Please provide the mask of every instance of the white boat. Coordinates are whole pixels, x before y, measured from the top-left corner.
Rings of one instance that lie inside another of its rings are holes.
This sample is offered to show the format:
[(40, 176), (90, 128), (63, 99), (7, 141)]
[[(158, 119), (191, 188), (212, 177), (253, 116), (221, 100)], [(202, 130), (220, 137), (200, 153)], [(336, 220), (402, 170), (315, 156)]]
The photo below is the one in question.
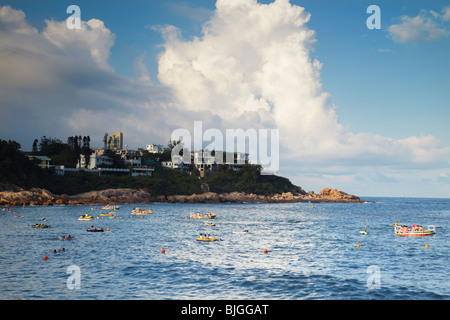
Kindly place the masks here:
[(105, 210), (119, 210), (119, 206), (117, 204), (116, 206), (110, 205), (105, 205), (107, 206), (103, 206), (102, 209)]
[(138, 208), (136, 208), (132, 210), (131, 214), (136, 215), (148, 215), (153, 214), (153, 210), (151, 209), (142, 210)]
[(394, 226), (395, 233), (396, 235), (407, 236), (416, 236), (414, 237), (428, 236), (432, 235), (436, 233), (436, 227), (433, 225), (429, 225), (428, 224), (427, 229), (421, 229), (419, 232), (418, 230), (414, 231), (409, 229), (405, 226), (395, 225), (397, 226)]

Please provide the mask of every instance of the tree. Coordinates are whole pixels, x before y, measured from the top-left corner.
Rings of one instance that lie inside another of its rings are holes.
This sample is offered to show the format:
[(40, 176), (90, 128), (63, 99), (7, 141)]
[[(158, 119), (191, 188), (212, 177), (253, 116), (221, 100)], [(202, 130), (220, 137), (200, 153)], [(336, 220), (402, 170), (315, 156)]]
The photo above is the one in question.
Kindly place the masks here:
[(40, 180), (42, 173), (42, 169), (37, 166), (34, 161), (30, 160), (20, 151), (21, 147), (20, 144), (15, 141), (7, 141), (0, 139), (0, 182), (6, 181), (24, 187), (28, 187)]
[(90, 136), (84, 136), (83, 139), (83, 143), (81, 151), (84, 157), (85, 163), (85, 168), (88, 168), (90, 161), (90, 157), (92, 153), (92, 151), (90, 147)]
[(38, 143), (39, 143), (38, 139), (35, 139), (32, 146), (32, 152), (33, 154), (37, 154), (38, 152)]
[(176, 141), (176, 140), (171, 141), (173, 140), (169, 139), (168, 147), (172, 150), (174, 148), (179, 144), (183, 142), (180, 140)]

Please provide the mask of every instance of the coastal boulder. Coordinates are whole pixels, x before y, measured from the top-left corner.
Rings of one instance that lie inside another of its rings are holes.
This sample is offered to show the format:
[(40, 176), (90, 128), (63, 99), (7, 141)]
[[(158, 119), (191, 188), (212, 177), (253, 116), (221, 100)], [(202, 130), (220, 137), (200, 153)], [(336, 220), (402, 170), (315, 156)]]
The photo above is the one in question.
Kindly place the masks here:
[(321, 197), (328, 198), (334, 200), (360, 200), (359, 198), (353, 195), (344, 192), (337, 189), (327, 188), (323, 188), (318, 195)]

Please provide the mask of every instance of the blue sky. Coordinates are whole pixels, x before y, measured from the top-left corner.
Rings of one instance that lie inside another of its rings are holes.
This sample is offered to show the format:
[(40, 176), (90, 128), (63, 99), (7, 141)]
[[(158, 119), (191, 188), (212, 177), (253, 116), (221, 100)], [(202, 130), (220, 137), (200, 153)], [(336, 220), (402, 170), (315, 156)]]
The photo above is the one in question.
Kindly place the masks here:
[[(319, 73), (292, 75), (299, 85), (322, 84), (313, 90), (329, 95), (327, 102), (316, 106), (323, 116), (313, 120), (328, 126), (332, 140), (349, 148), (317, 148), (317, 153), (305, 146), (302, 153), (286, 156), (281, 162), (280, 173), (306, 189), (320, 191), (320, 187), (333, 187), (360, 195), (450, 196), (449, 148), (450, 90), (450, 6), (444, 1), (373, 1), (291, 0), (292, 7), (284, 9), (292, 14), (299, 6), (312, 16), (296, 31), (293, 20), (286, 31), (280, 23), (280, 37), (292, 35), (296, 32), (314, 31), (313, 41), (299, 44), (299, 49), (308, 47), (310, 60), (302, 61)], [(207, 106), (197, 108), (195, 104), (202, 101), (186, 101), (193, 93), (184, 91), (190, 82), (176, 83), (183, 75), (158, 70), (168, 58), (175, 56), (189, 64), (193, 61), (200, 61), (201, 56), (183, 55), (183, 50), (198, 50), (216, 42), (202, 34), (206, 23), (211, 23), (210, 30), (226, 43), (229, 39), (225, 33), (230, 31), (231, 17), (217, 18), (216, 2), (207, 0), (173, 1), (0, 1), (0, 6), (9, 6), (26, 14), (24, 20), (30, 29), (35, 28), (34, 37), (20, 38), (25, 46), (28, 42), (43, 51), (79, 64), (72, 66), (81, 73), (57, 81), (59, 90), (44, 87), (45, 99), (40, 100), (37, 91), (18, 81), (12, 89), (4, 85), (6, 96), (0, 103), (0, 110), (7, 115), (0, 137), (18, 140), (25, 148), (42, 135), (62, 138), (75, 134), (90, 134), (101, 146), (102, 132), (123, 131), (130, 147), (138, 148), (148, 143), (165, 143), (171, 130), (192, 120), (203, 120), (210, 125), (225, 128), (228, 114)], [(49, 33), (49, 19), (56, 25), (67, 18), (66, 8), (72, 4), (79, 5), (83, 22), (97, 19), (104, 23), (97, 43), (104, 52), (100, 59), (107, 70), (91, 65), (93, 58), (81, 50), (72, 56), (78, 49), (75, 41), (84, 41), (82, 45), (94, 46), (87, 35), (72, 41), (69, 33), (64, 33), (64, 41)], [(40, 107), (56, 117), (51, 124), (35, 115), (36, 119), (22, 119), (28, 125), (26, 130), (18, 130), (9, 119), (13, 119), (10, 105), (17, 105), (16, 110), (28, 110), (30, 101), (44, 101)], [(254, 115), (242, 115), (234, 122), (252, 127), (271, 122), (271, 127), (295, 128), (292, 123), (282, 121), (277, 116), (257, 111)], [(368, 30), (366, 8), (373, 3), (381, 8), (381, 30)], [(84, 114), (93, 119), (106, 119), (119, 110), (122, 118), (120, 125), (96, 125), (87, 121), (84, 126), (79, 120)], [(315, 137), (311, 142), (322, 144), (327, 139), (322, 130), (299, 132), (298, 137)], [(86, 78), (94, 79), (99, 91), (76, 84)], [(248, 12), (257, 12), (259, 4), (270, 4), (274, 1), (259, 1), (247, 6)], [(60, 51), (55, 53), (51, 47), (40, 48), (47, 39), (59, 46)], [(53, 65), (48, 82), (65, 72)], [(174, 110), (189, 108), (191, 117), (176, 116)], [(139, 105), (138, 116), (128, 118), (126, 110), (133, 114), (133, 105)], [(128, 88), (132, 88), (121, 96), (111, 88)], [(11, 29), (0, 25), (0, 30), (13, 38)], [(68, 98), (67, 111), (59, 108), (64, 98)], [(212, 81), (216, 76), (205, 71), (204, 77)], [(239, 44), (253, 42), (251, 38), (241, 38)], [(143, 74), (149, 76), (149, 82), (139, 82)], [(291, 128), (286, 140), (296, 135)], [(230, 104), (235, 100), (234, 93), (229, 93)], [(38, 63), (45, 70), (46, 60)], [(89, 74), (81, 70), (84, 65), (89, 70)], [(373, 147), (362, 146), (364, 140)], [(406, 149), (404, 154), (398, 151), (399, 147)], [(315, 58), (321, 67), (312, 64)], [(232, 40), (228, 47), (238, 45)], [(270, 100), (263, 92), (262, 99)], [(346, 150), (347, 157), (338, 150)], [(138, 122), (146, 116), (148, 121)], [(141, 128), (134, 133), (132, 127)], [(69, 92), (84, 92), (78, 95)], [(71, 83), (64, 87), (64, 81)]]

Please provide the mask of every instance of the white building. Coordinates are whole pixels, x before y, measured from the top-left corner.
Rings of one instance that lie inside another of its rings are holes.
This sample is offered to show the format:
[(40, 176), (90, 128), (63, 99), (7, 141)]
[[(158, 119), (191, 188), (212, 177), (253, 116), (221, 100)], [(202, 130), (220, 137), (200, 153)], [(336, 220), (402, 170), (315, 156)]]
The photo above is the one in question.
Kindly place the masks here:
[(182, 160), (182, 157), (180, 156), (174, 156), (171, 161), (161, 161), (161, 166), (166, 168), (175, 169), (182, 171), (190, 169), (189, 168), (189, 164), (185, 164)]
[(164, 145), (152, 144), (148, 144), (150, 145), (146, 145), (146, 150), (150, 153), (163, 153), (171, 150), (167, 147), (162, 146)]
[[(90, 160), (87, 169), (94, 169), (98, 168), (102, 165), (108, 166), (112, 166), (112, 160), (108, 157), (103, 155), (99, 155), (96, 151), (94, 153), (90, 155)], [(77, 165), (76, 167), (79, 168), (84, 168), (86, 167), (85, 158), (82, 154), (80, 160)]]

